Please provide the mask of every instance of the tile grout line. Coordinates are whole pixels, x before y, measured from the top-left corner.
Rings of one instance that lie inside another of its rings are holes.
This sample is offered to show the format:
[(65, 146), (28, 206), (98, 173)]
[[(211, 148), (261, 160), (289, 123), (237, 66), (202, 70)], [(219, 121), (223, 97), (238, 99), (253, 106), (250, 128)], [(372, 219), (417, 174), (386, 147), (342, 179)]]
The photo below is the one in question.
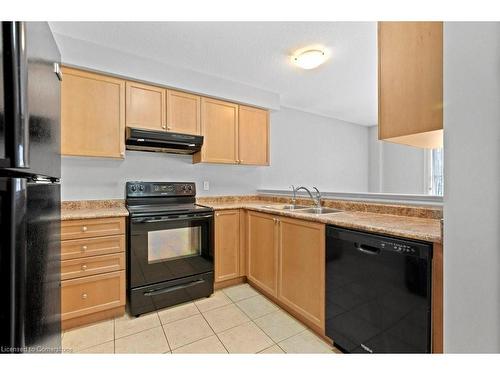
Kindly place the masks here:
[[(217, 334), (211, 326), (210, 324), (205, 317), (201, 311), (202, 310), (199, 310), (198, 306), (195, 305), (203, 318), (210, 328), (214, 334), (215, 336), (222, 345), (228, 354), (229, 352), (229, 351)], [(224, 305), (227, 306), (229, 305)], [(220, 306), (223, 307), (225, 306)], [(209, 311), (211, 310), (206, 310)], [(202, 339), (198, 340), (199, 341)]]

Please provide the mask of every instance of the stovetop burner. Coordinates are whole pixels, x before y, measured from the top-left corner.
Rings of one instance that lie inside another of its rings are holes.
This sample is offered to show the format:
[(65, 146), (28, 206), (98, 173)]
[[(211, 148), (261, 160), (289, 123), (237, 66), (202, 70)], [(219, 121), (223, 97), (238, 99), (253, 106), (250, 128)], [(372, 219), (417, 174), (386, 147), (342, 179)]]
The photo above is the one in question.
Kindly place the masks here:
[(167, 215), (174, 214), (212, 212), (211, 208), (196, 204), (196, 190), (195, 183), (191, 182), (150, 182), (135, 181), (126, 183), (126, 204), (131, 216), (159, 215), (163, 214)]

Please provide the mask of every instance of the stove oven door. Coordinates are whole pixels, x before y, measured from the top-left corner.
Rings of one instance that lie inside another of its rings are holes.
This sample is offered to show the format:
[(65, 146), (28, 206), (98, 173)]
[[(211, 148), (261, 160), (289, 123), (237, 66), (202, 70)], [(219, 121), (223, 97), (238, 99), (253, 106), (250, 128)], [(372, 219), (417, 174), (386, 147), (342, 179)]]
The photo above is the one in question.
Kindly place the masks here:
[(135, 288), (165, 282), (197, 275), (213, 271), (213, 213), (152, 217), (131, 217), (130, 222), (128, 260), (129, 280), (129, 288)]

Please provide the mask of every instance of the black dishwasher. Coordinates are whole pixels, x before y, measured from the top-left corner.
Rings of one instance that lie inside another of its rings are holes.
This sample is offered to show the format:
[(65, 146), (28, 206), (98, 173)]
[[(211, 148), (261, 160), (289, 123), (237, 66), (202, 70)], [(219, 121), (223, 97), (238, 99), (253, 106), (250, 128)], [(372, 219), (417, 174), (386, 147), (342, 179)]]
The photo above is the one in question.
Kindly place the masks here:
[(331, 226), (327, 226), (326, 235), (326, 335), (332, 339), (336, 347), (347, 353), (431, 353), (431, 274), (432, 244), (428, 243), (383, 236)]

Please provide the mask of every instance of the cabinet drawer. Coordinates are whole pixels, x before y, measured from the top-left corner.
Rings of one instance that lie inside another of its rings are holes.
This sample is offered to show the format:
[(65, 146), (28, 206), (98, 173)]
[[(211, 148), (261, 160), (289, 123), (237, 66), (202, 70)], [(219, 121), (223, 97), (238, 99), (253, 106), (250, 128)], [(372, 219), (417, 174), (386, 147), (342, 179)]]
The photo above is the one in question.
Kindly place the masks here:
[(62, 320), (69, 319), (126, 305), (125, 304), (125, 271), (118, 271), (104, 274), (63, 281), (61, 291)]
[(118, 218), (86, 219), (80, 220), (70, 220), (62, 221), (61, 228), (61, 240), (95, 237), (104, 236), (116, 235), (125, 233), (125, 219), (120, 217)]
[(125, 251), (125, 235), (120, 235), (116, 236), (112, 236), (82, 239), (61, 241), (61, 261), (90, 256), (95, 256), (116, 253), (120, 253)]
[(67, 260), (61, 262), (61, 280), (73, 279), (79, 277), (88, 276), (121, 270), (125, 269), (125, 253), (116, 253), (118, 254), (113, 254)]

